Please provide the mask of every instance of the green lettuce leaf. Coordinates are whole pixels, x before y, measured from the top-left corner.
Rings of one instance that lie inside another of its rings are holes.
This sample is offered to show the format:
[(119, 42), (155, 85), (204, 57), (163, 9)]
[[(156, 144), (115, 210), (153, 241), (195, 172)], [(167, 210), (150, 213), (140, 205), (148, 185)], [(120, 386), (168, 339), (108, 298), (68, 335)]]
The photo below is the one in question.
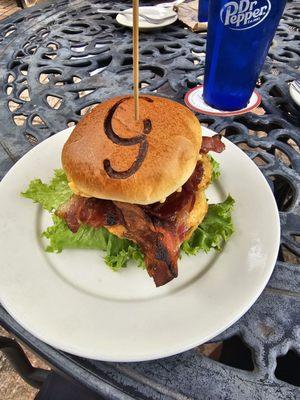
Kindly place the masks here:
[(114, 270), (119, 270), (119, 269), (127, 266), (127, 262), (131, 259), (135, 261), (139, 267), (145, 268), (144, 256), (140, 249), (138, 245), (126, 239), (121, 239), (107, 231), (108, 233), (108, 238), (106, 250), (106, 255), (104, 259), (107, 265), (111, 267)]
[(81, 226), (76, 233), (73, 233), (68, 227), (65, 221), (55, 215), (52, 216), (53, 221), (53, 225), (47, 228), (41, 235), (48, 239), (50, 243), (46, 250), (46, 251), (51, 252), (60, 252), (66, 248), (78, 248), (91, 249), (106, 250), (108, 241), (108, 237), (109, 233), (105, 228), (94, 229), (86, 226)]
[(234, 199), (229, 195), (225, 201), (221, 203), (209, 205), (208, 211), (203, 221), (194, 232), (191, 238), (183, 243), (182, 248), (183, 252), (189, 255), (193, 255), (200, 251), (208, 252), (212, 249), (219, 251), (223, 248), (224, 243), (227, 241), (234, 231), (231, 214), (234, 204)]
[(221, 173), (220, 170), (220, 165), (213, 157), (209, 155), (209, 157), (212, 167), (212, 182), (213, 182), (217, 179), (218, 179)]
[(54, 176), (49, 184), (43, 183), (40, 179), (36, 179), (30, 182), (28, 189), (24, 192), (22, 192), (22, 196), (30, 199), (37, 203), (41, 204), (43, 208), (51, 212), (67, 201), (71, 197), (72, 193), (71, 189), (69, 188), (67, 178), (65, 173), (62, 169), (58, 169), (54, 171)]
[(82, 225), (76, 233), (72, 232), (64, 221), (55, 215), (53, 215), (53, 225), (47, 228), (42, 235), (48, 239), (50, 243), (46, 249), (49, 252), (60, 252), (64, 249), (72, 249), (76, 248), (81, 249), (91, 249), (102, 250), (106, 252), (105, 261), (113, 270), (118, 270), (121, 268), (126, 267), (128, 261), (132, 259), (136, 261), (139, 267), (145, 267), (143, 255), (139, 249), (138, 246), (128, 240), (119, 238), (109, 232), (104, 228), (97, 228), (97, 229)]

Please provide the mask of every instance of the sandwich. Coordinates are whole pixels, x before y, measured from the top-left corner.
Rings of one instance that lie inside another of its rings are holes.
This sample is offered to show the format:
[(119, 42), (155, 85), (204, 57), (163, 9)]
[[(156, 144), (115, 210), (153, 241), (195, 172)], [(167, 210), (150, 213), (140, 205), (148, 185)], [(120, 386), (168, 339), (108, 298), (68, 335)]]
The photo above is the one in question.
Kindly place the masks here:
[[(205, 243), (199, 244), (195, 238), (196, 232), (210, 212), (219, 212), (219, 218), (215, 222), (215, 237), (209, 224), (211, 244), (206, 244), (205, 252), (211, 248), (220, 248), (233, 232), (230, 213), (234, 200), (229, 196), (225, 202), (220, 205), (208, 206), (205, 190), (214, 177), (216, 163), (208, 153), (224, 151), (225, 147), (219, 134), (212, 137), (203, 137), (199, 121), (189, 109), (171, 100), (147, 94), (139, 97), (140, 115), (139, 122), (134, 120), (134, 99), (130, 96), (122, 96), (113, 98), (98, 105), (78, 123), (63, 147), (61, 159), (63, 171), (57, 171), (54, 180), (48, 187), (48, 195), (45, 191), (46, 185), (39, 180), (32, 181), (24, 196), (40, 203), (53, 214), (54, 227), (48, 229), (44, 234), (50, 241), (50, 251), (60, 251), (65, 247), (77, 247), (57, 244), (57, 226), (63, 227), (67, 243), (74, 243), (76, 235), (78, 247), (97, 248), (97, 245), (89, 246), (88, 240), (80, 247), (80, 232), (89, 232), (91, 242), (99, 241), (99, 248), (107, 250), (109, 245), (118, 247), (117, 256), (124, 259), (123, 267), (131, 257), (144, 266), (157, 287), (164, 285), (178, 276), (178, 259), (182, 250), (189, 254), (195, 254)], [(115, 255), (107, 255), (108, 264), (115, 263), (108, 258)], [(49, 189), (53, 200), (49, 203)], [(60, 231), (60, 241), (64, 242)]]

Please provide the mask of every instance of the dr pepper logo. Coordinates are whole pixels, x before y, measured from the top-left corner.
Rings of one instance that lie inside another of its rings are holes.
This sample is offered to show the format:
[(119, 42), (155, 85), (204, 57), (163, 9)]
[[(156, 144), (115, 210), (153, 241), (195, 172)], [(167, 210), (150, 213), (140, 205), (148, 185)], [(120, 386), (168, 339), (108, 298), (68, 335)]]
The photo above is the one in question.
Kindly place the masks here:
[(225, 4), (221, 10), (220, 15), (221, 20), (225, 26), (231, 29), (236, 30), (244, 30), (249, 29), (261, 23), (268, 15), (271, 9), (271, 5), (270, 0), (259, 0), (255, 1), (247, 0), (241, 0), (239, 1), (230, 1)]

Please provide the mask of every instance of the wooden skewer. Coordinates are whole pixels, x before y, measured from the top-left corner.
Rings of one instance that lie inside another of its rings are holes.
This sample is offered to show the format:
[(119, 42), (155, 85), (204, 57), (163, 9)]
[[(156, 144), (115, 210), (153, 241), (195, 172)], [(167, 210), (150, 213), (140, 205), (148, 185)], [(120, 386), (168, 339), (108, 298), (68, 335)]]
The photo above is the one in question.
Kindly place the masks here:
[(139, 0), (133, 0), (133, 73), (134, 95), (135, 118), (137, 122), (139, 119)]

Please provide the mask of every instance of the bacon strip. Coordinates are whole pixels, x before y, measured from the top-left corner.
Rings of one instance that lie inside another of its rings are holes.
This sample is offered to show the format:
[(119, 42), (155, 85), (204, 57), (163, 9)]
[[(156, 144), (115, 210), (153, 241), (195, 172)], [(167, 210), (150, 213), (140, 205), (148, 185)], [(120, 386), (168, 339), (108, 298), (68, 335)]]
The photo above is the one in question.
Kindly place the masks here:
[(74, 233), (76, 233), (82, 224), (97, 228), (105, 226), (107, 227), (115, 225), (119, 225), (124, 223), (122, 215), (114, 205), (112, 201), (93, 198), (87, 198), (74, 195), (56, 211), (56, 215), (65, 220), (70, 230)]
[(139, 244), (144, 255), (148, 273), (154, 280), (157, 287), (165, 284), (174, 278), (178, 276), (177, 262), (179, 254), (179, 250), (180, 244), (175, 240), (176, 236), (172, 233), (171, 229), (167, 229), (162, 227), (156, 227), (154, 222), (145, 212), (142, 207), (128, 203), (114, 202), (116, 206), (122, 213), (124, 218), (126, 229), (125, 237)]
[(193, 208), (195, 199), (195, 193), (202, 179), (203, 173), (203, 168), (202, 163), (198, 162), (193, 173), (189, 179), (182, 187), (180, 192), (175, 192), (168, 197), (167, 198), (164, 203), (155, 203), (148, 206), (144, 206), (144, 210), (148, 215), (153, 216), (165, 221), (174, 222), (178, 219), (178, 215), (184, 210), (188, 212)]
[[(127, 203), (109, 201), (92, 198), (88, 199), (79, 196), (73, 195), (70, 200), (59, 208), (56, 213), (61, 218), (65, 220), (71, 231), (75, 233), (82, 224), (97, 228), (104, 226), (109, 227), (115, 225), (121, 225), (125, 227), (125, 237), (133, 241), (139, 245), (145, 257), (145, 261), (149, 275), (154, 279), (156, 286), (164, 285), (178, 275), (177, 264), (179, 253), (179, 249), (185, 233), (183, 217), (177, 218), (177, 225), (174, 220), (172, 226), (169, 222), (161, 221), (156, 217), (152, 217), (146, 213), (142, 206), (135, 205)], [(178, 225), (178, 232), (174, 227)], [(181, 216), (184, 212), (184, 209), (182, 209)], [(191, 205), (187, 202), (189, 209)], [(184, 215), (188, 217), (188, 212)], [(178, 221), (182, 221), (179, 226)], [(192, 196), (189, 197), (191, 202)]]
[(221, 141), (222, 137), (220, 134), (217, 134), (211, 137), (202, 137), (202, 145), (200, 151), (200, 153), (206, 154), (207, 153), (210, 151), (215, 151), (213, 152), (221, 153), (224, 149), (225, 151), (225, 146), (223, 142)]

